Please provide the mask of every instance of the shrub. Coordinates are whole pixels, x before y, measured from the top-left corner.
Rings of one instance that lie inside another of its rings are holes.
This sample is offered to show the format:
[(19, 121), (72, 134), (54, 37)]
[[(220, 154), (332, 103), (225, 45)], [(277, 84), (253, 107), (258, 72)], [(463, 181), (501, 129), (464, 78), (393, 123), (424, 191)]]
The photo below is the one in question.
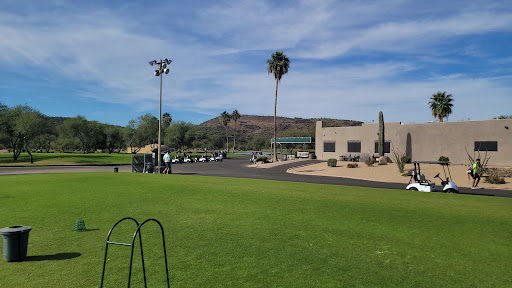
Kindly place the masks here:
[(257, 162), (269, 163), (268, 162), (268, 157), (266, 156), (261, 156), (257, 158), (256, 161)]
[(449, 157), (444, 156), (440, 156), (438, 160), (438, 161), (443, 162), (449, 162)]
[(337, 165), (337, 160), (333, 158), (329, 159), (328, 160), (327, 165), (330, 167), (336, 167)]
[(477, 155), (475, 152), (473, 152), (473, 156), (471, 156), (465, 147), (468, 158), (470, 166), (468, 167), (473, 167), (473, 162), (474, 164), (477, 158), (481, 159), (481, 161), (479, 169), (477, 169), (477, 173), (481, 176), (483, 176), (488, 172), (487, 165), (487, 164), (491, 157), (486, 155), (488, 154), (487, 152), (489, 151), (485, 151), (485, 155), (482, 158), (479, 150)]
[(409, 162), (410, 160), (410, 158), (404, 153), (400, 151), (393, 148), (392, 151), (392, 157), (394, 161), (397, 165), (398, 169), (400, 173), (404, 173), (404, 169), (405, 163)]
[(487, 172), (490, 174), (496, 174), (497, 176), (504, 177), (512, 177), (512, 168), (498, 168), (495, 167), (491, 168), (487, 168)]
[(376, 161), (372, 158), (371, 158), (367, 160), (366, 159), (365, 164), (368, 166), (373, 166), (373, 163), (374, 165)]
[(348, 165), (347, 163), (347, 168), (354, 168), (358, 167), (358, 163), (349, 163)]
[(505, 179), (502, 177), (501, 177), (494, 173), (493, 173), (484, 179), (486, 183), (497, 184), (505, 184)]
[(415, 170), (412, 169), (410, 169), (406, 171), (400, 176), (407, 177), (409, 177), (413, 175), (413, 171)]

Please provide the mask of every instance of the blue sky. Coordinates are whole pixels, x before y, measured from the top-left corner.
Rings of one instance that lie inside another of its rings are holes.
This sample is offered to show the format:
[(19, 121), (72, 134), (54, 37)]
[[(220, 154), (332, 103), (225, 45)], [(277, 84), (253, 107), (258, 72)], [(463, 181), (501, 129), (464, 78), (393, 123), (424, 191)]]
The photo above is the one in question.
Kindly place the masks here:
[(273, 115), (275, 83), (273, 77), (267, 74), (266, 61), (275, 50), (283, 50), (291, 60), (290, 72), (282, 78), (278, 96), (278, 115), (292, 117), (323, 117), (358, 120), (368, 122), (378, 119), (378, 112), (383, 111), (386, 121), (401, 121), (407, 123), (423, 123), (432, 119), (428, 106), (429, 96), (438, 91), (446, 91), (454, 96), (454, 109), (449, 121), (490, 119), (501, 114), (512, 114), (512, 6), (510, 1), (328, 1), (191, 1), (122, 1), (16, 1), (0, 0), (0, 102), (9, 105), (28, 104), (51, 116), (69, 116), (84, 115), (87, 119), (121, 125), (145, 113), (158, 114), (159, 79), (153, 75), (154, 69), (147, 62), (154, 59), (171, 58), (170, 73), (163, 78), (163, 112), (168, 112), (177, 120), (199, 123), (217, 116), (224, 110), (230, 112), (236, 109), (242, 114)]

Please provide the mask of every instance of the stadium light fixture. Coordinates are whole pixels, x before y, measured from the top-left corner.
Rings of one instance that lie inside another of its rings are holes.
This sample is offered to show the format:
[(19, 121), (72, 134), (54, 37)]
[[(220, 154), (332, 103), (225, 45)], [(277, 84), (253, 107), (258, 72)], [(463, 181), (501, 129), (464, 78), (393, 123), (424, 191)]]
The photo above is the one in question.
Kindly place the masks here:
[(158, 121), (159, 119), (158, 136), (158, 162), (157, 173), (160, 174), (161, 166), (161, 129), (162, 107), (162, 76), (164, 73), (167, 74), (169, 73), (169, 68), (166, 66), (172, 62), (172, 60), (165, 58), (164, 60), (160, 60), (160, 63), (155, 60), (153, 60), (148, 62), (150, 66), (157, 65), (158, 65), (158, 69), (155, 70), (154, 75), (158, 77), (159, 75), (160, 77), (160, 97), (159, 112), (159, 116)]

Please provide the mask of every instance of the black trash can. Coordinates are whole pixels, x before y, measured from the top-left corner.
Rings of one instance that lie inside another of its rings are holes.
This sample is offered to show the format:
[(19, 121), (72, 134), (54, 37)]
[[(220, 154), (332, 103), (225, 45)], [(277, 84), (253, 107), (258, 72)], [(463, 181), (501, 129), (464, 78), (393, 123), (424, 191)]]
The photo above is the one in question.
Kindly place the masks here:
[(32, 227), (26, 226), (13, 226), (0, 229), (0, 234), (3, 238), (3, 257), (5, 261), (12, 262), (18, 262), (22, 261), (26, 258), (28, 245), (28, 237)]
[(115, 167), (114, 169), (114, 173), (118, 173), (119, 170), (118, 167)]

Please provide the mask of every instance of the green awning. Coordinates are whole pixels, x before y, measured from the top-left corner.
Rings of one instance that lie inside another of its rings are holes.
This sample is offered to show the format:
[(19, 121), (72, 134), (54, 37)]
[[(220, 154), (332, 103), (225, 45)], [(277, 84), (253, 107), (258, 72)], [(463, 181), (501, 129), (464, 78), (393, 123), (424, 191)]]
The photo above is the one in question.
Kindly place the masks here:
[[(311, 137), (285, 137), (283, 138), (277, 138), (277, 144), (306, 144), (313, 143), (314, 139)], [(274, 143), (274, 138), (272, 138), (270, 143)]]

